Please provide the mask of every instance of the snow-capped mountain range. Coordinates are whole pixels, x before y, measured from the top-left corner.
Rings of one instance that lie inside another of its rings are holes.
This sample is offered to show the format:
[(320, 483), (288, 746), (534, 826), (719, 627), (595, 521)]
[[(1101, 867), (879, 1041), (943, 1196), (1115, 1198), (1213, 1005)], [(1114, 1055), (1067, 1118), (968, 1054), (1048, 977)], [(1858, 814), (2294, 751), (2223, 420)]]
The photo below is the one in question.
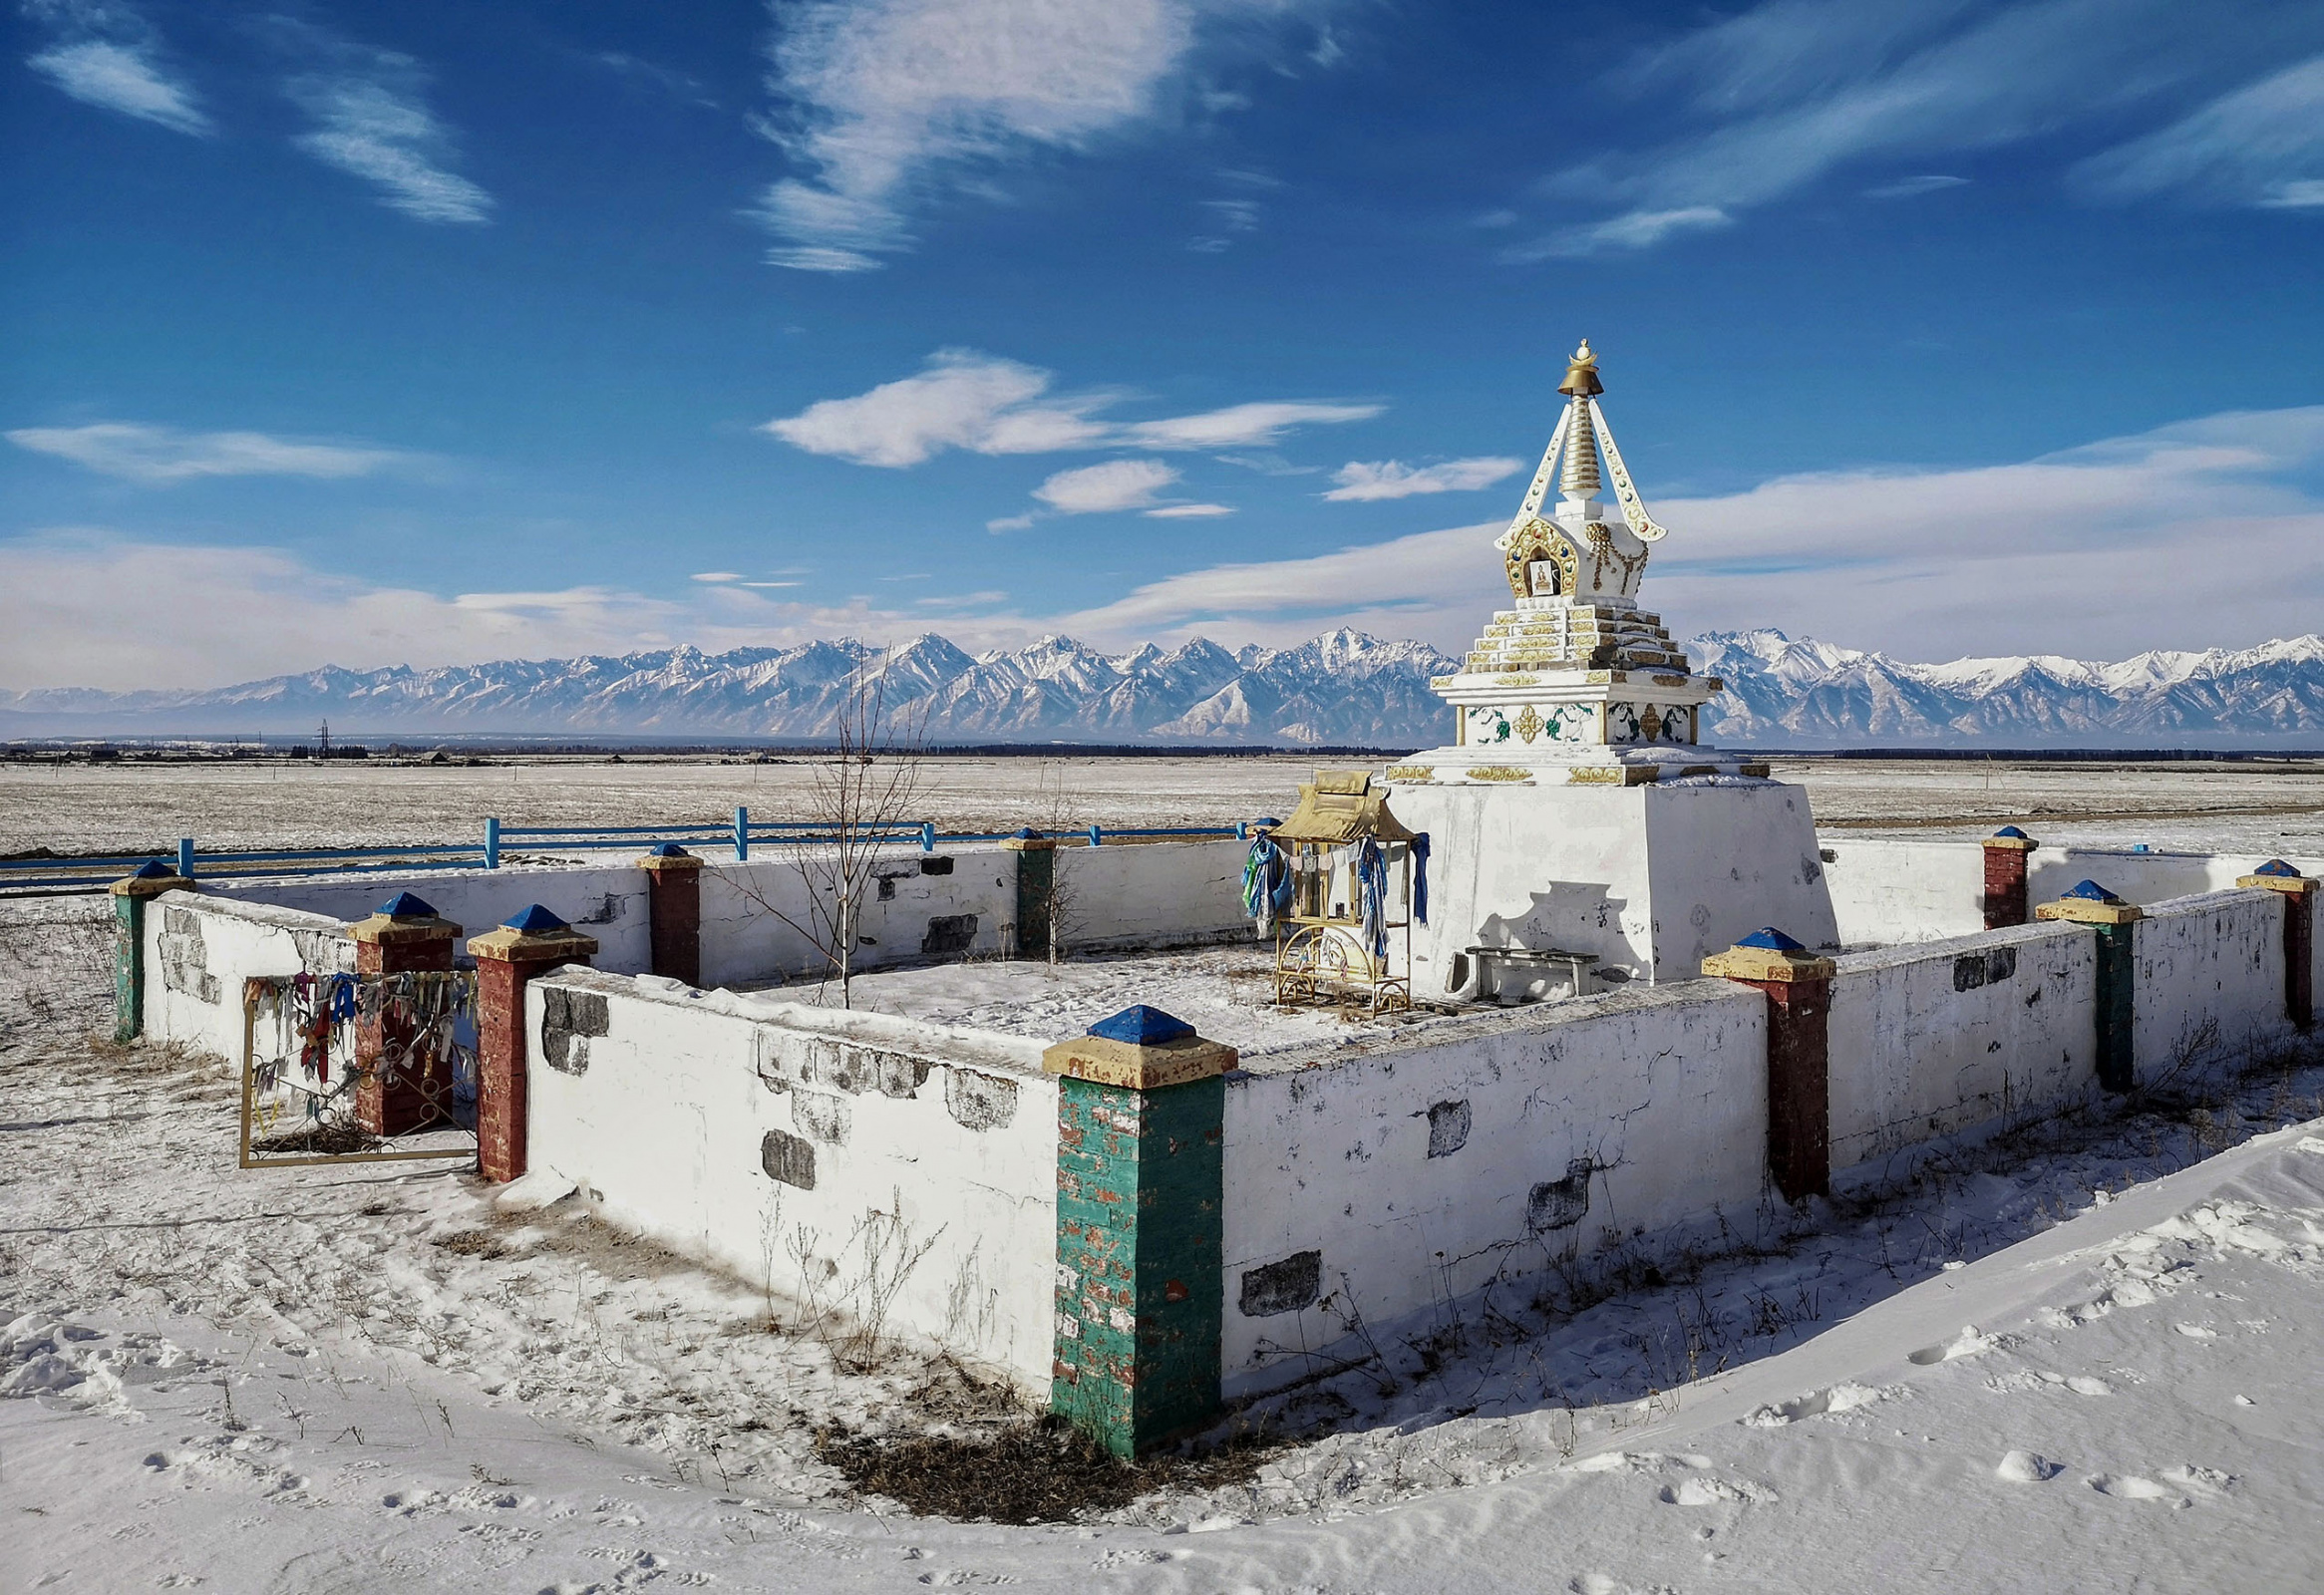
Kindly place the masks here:
[[(1720, 744), (1771, 749), (1866, 746), (2121, 747), (2324, 747), (2324, 637), (2309, 636), (2238, 651), (2149, 652), (2115, 664), (2053, 657), (1970, 659), (1926, 666), (1767, 630), (1708, 634), (1689, 644), (1699, 668), (1727, 679), (1705, 729)], [(849, 680), (879, 660), (879, 649), (845, 638), (789, 649), (741, 649), (709, 656), (689, 646), (620, 656), (363, 671), (328, 668), (215, 690), (113, 693), (79, 688), (0, 693), (0, 736), (306, 733), (327, 717), (344, 737), (456, 733), (811, 740), (826, 734)], [(1444, 741), (1450, 714), (1427, 685), (1459, 664), (1430, 646), (1340, 629), (1290, 649), (1229, 651), (1203, 639), (1117, 656), (1063, 637), (973, 657), (934, 634), (894, 648), (885, 661), (890, 705), (909, 704), (931, 742), (1429, 747)]]

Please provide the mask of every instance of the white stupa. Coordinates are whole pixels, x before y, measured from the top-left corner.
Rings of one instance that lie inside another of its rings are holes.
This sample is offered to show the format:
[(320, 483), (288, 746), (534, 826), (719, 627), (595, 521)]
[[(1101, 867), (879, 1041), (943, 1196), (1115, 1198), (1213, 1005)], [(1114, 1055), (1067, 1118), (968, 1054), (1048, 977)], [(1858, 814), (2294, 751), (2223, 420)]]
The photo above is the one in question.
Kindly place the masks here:
[[(1496, 612), (1457, 673), (1431, 682), (1454, 711), (1452, 742), (1390, 768), (1394, 810), (1409, 826), (1432, 833), (1432, 911), (1426, 950), (1415, 950), (1414, 996), (1498, 984), (1523, 986), (1525, 971), (1586, 967), (1593, 983), (1696, 977), (1702, 958), (1769, 924), (1818, 949), (1837, 945), (1806, 791), (1767, 779), (1768, 767), (1704, 745), (1699, 710), (1724, 684), (1696, 672), (1656, 615), (1638, 607), (1639, 584), (1653, 547), (1664, 538), (1632, 483), (1598, 404), (1597, 360), (1584, 341), (1558, 389), (1569, 401), (1516, 516), (1497, 541), (1514, 606)], [(1600, 498), (1610, 480), (1616, 513)], [(1557, 507), (1542, 512), (1553, 482)]]

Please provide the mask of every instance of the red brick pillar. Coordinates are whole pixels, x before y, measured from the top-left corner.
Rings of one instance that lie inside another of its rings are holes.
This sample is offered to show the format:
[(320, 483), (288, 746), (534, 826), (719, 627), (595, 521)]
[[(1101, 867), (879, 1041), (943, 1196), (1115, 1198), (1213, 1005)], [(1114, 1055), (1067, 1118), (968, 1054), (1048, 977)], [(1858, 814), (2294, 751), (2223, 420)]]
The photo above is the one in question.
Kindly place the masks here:
[(700, 942), (701, 899), (700, 883), (703, 860), (674, 843), (662, 843), (639, 861), (648, 874), (650, 909), (650, 973), (680, 980), (693, 988), (701, 985)]
[(2285, 919), (2283, 927), (2284, 985), (2287, 1018), (2298, 1032), (2308, 1033), (2314, 1025), (2314, 944), (2318, 880), (2303, 876), (2285, 860), (2271, 859), (2250, 875), (2239, 877), (2237, 885), (2272, 890), (2284, 896)]
[[(407, 1066), (403, 1055), (413, 1039), (415, 1027), (382, 1011), (359, 1020), (356, 1033), (356, 1122), (372, 1135), (401, 1135), (447, 1116), (453, 1088), (448, 1066), (431, 1058), (417, 1068)], [(398, 893), (368, 918), (347, 927), (356, 945), (357, 975), (364, 978), (405, 973), (450, 972), (461, 926), (438, 916), (432, 906), (409, 891)]]
[(2015, 825), (2006, 826), (1984, 841), (1984, 926), (1988, 930), (2026, 925), (2029, 921), (2028, 872), (2030, 854), (2039, 844)]
[(1779, 930), (1769, 926), (1703, 962), (1703, 973), (1750, 986), (1764, 993), (1768, 1006), (1768, 1163), (1780, 1193), (1790, 1202), (1829, 1192), (1828, 1019), (1830, 986), (1837, 967), (1831, 959), (1818, 956)]
[(525, 988), (532, 979), (563, 965), (586, 962), (598, 952), (596, 939), (575, 931), (537, 903), (469, 943), (478, 965), (479, 1171), (487, 1181), (505, 1182), (521, 1176), (527, 1169), (527, 1038), (525, 1022)]

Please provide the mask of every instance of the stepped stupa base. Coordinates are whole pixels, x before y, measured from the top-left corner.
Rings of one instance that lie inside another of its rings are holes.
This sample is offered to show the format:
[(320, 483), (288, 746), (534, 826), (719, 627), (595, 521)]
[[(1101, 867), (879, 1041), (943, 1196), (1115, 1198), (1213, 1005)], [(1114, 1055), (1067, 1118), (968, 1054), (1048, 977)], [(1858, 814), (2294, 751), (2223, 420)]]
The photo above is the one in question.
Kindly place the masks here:
[(1518, 780), (1410, 781), (1391, 776), (1393, 809), (1407, 827), (1432, 835), (1428, 926), (1415, 932), (1412, 992), (1415, 1001), (1477, 995), (1479, 967), (1498, 962), (1491, 952), (1575, 954), (1589, 961), (1590, 988), (1699, 978), (1703, 959), (1772, 924), (1819, 952), (1838, 949), (1836, 922), (1824, 876), (1808, 794), (1799, 786), (1726, 771), (1655, 779), (1655, 764), (1570, 767), (1641, 773), (1636, 784), (1564, 780), (1555, 766)]

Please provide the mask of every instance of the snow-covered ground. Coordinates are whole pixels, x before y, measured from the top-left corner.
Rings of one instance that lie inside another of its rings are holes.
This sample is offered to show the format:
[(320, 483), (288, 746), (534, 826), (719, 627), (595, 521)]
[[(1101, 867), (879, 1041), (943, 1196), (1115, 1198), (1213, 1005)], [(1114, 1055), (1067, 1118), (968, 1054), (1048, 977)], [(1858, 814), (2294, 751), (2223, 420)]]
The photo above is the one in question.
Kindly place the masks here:
[[(814, 773), (808, 764), (733, 765), (644, 759), (632, 762), (534, 762), (478, 767), (140, 765), (0, 766), (0, 854), (41, 846), (83, 852), (170, 846), (187, 834), (209, 848), (480, 841), (487, 814), (514, 824), (726, 824), (739, 803), (761, 818), (799, 818)], [(2110, 764), (1824, 760), (1784, 761), (1777, 774), (1808, 786), (1818, 819), (1863, 833), (1971, 839), (2016, 821), (2051, 843), (2214, 851), (2324, 851), (2324, 767), (2313, 764)], [(1029, 757), (929, 759), (917, 807), (945, 828), (979, 832), (1037, 826), (1223, 824), (1264, 814), (1286, 814), (1315, 768), (1364, 762), (1294, 757)]]
[(274, 1591), (734, 1589), (790, 1592), (994, 1585), (1138, 1591), (2245, 1589), (2316, 1588), (2324, 1569), (2324, 1067), (2288, 1062), (2205, 1105), (2149, 1103), (2104, 1123), (2061, 1122), (1937, 1165), (1896, 1200), (1805, 1211), (1792, 1244), (1595, 1302), (1549, 1296), (1447, 1303), (1430, 1322), (1380, 1327), (1381, 1357), (1239, 1415), (1278, 1440), (1242, 1481), (1157, 1494), (1089, 1521), (1028, 1527), (938, 1522), (847, 1495), (815, 1431), (978, 1433), (1010, 1415), (993, 1393), (898, 1347), (870, 1373), (841, 1369), (810, 1314), (609, 1231), (570, 1202), (510, 1213), (466, 1174), (378, 1165), (241, 1173), (233, 1167), (233, 1092), (220, 1065), (87, 1040), (104, 1017), (101, 926), (70, 914), (0, 942), (0, 1359), (1, 1588)]

